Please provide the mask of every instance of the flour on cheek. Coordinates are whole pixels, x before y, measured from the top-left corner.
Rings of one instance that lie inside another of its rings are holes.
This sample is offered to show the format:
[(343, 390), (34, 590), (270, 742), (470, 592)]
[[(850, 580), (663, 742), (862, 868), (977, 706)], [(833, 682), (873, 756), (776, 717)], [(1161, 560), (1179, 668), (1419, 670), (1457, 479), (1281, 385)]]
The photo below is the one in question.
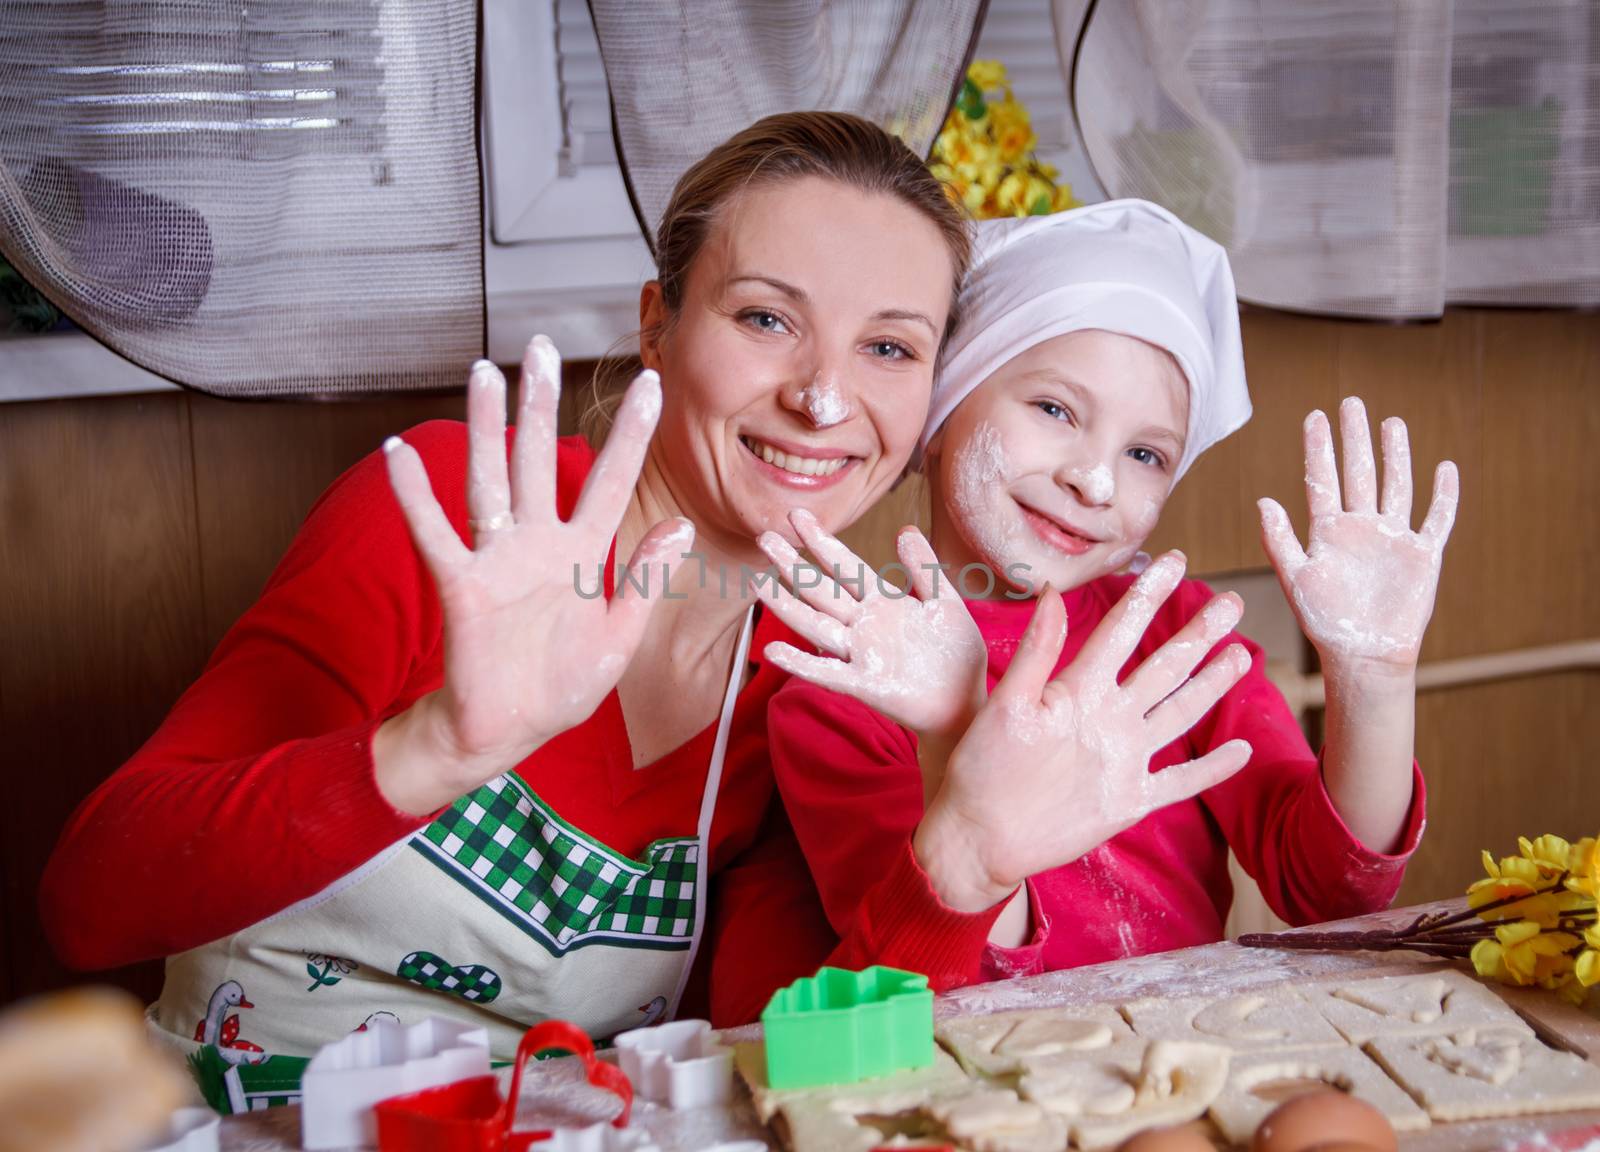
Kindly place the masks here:
[(1113, 552), (1108, 562), (1108, 570), (1113, 572), (1121, 570), (1134, 558), (1157, 524), (1165, 501), (1148, 495), (1130, 524), (1127, 536), (1127, 543)]
[(1010, 465), (999, 430), (983, 421), (955, 454), (953, 464), (952, 502), (959, 529), (970, 545), (997, 571), (1014, 559), (1021, 546), (1024, 525), (1005, 493)]

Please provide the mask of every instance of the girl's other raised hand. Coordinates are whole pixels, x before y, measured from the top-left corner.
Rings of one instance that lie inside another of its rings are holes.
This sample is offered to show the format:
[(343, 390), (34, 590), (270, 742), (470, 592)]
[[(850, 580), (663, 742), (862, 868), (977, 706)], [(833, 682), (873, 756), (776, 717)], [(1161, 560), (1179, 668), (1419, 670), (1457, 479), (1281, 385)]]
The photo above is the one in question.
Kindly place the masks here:
[[(435, 581), (443, 615), (444, 684), (380, 728), (374, 751), (381, 789), (396, 807), (424, 814), (507, 771), (554, 736), (584, 721), (615, 686), (640, 641), (655, 600), (640, 595), (580, 596), (577, 581), (601, 570), (638, 478), (662, 406), (659, 378), (645, 370), (631, 383), (608, 441), (592, 467), (570, 521), (561, 520), (556, 505), (557, 415), (561, 358), (548, 338), (535, 336), (524, 355), (516, 432), (509, 462), (506, 447), (506, 381), (494, 364), (482, 360), (473, 367), (468, 386), (468, 511), (472, 544), (463, 543), (435, 495), (419, 454), (397, 437), (384, 444), (389, 476), (414, 542)], [(639, 543), (629, 563), (633, 570), (675, 559), (693, 544), (693, 524), (679, 519), (657, 523)]]
[(1073, 662), (1052, 677), (1066, 638), (1067, 621), (1061, 596), (1047, 588), (1008, 668), (950, 759), (944, 780), (915, 836), (916, 853), (945, 903), (961, 911), (980, 911), (1001, 901), (1028, 877), (1075, 860), (1154, 810), (1194, 796), (1240, 771), (1252, 755), (1248, 742), (1233, 740), (1195, 759), (1151, 774), (1150, 757), (1185, 733), (1249, 671), (1251, 659), (1243, 645), (1231, 645), (1194, 675), (1204, 656), (1237, 625), (1243, 606), (1234, 594), (1218, 596), (1120, 683), (1117, 679), (1158, 610), (1182, 580), (1186, 563), (1181, 553), (1167, 553), (1147, 569), (1099, 625)]
[(1303, 630), (1321, 654), (1326, 671), (1359, 670), (1363, 667), (1407, 673), (1415, 668), (1435, 599), (1443, 553), (1456, 515), (1460, 482), (1454, 463), (1444, 460), (1435, 470), (1432, 500), (1420, 530), (1412, 531), (1412, 467), (1406, 423), (1393, 416), (1382, 423), (1383, 477), (1380, 493), (1366, 410), (1359, 398), (1347, 398), (1340, 407), (1344, 478), (1341, 491), (1330, 424), (1324, 413), (1315, 410), (1305, 420), (1306, 491), (1310, 514), (1309, 540), (1303, 549), (1282, 506), (1270, 499), (1260, 500), (1263, 544)]

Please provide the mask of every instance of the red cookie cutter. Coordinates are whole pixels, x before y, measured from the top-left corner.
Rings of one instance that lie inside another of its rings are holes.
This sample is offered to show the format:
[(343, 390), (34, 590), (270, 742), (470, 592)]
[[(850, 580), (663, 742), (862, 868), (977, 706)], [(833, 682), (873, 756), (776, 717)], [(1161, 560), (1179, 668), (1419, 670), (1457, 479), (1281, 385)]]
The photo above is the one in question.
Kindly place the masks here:
[(553, 1138), (552, 1129), (512, 1132), (526, 1062), (544, 1052), (563, 1051), (576, 1055), (584, 1064), (587, 1081), (616, 1094), (622, 1101), (622, 1110), (612, 1123), (618, 1129), (628, 1126), (633, 1095), (632, 1084), (619, 1067), (597, 1059), (591, 1040), (581, 1029), (564, 1021), (547, 1021), (531, 1028), (519, 1043), (509, 1095), (502, 1100), (494, 1076), (476, 1077), (384, 1100), (375, 1105), (379, 1152), (525, 1152), (534, 1142)]

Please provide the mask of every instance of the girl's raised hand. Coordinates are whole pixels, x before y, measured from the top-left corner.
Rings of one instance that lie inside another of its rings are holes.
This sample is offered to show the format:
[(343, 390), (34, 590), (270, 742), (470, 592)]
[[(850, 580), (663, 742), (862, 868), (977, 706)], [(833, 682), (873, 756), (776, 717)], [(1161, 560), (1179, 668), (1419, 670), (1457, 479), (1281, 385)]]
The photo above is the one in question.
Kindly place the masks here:
[(758, 542), (794, 591), (758, 582), (756, 592), (788, 626), (830, 655), (812, 655), (785, 643), (770, 643), (764, 651), (774, 664), (793, 675), (846, 694), (923, 736), (959, 737), (985, 697), (987, 656), (983, 639), (953, 584), (937, 570), (937, 559), (920, 531), (908, 526), (897, 538), (897, 554), (910, 575), (911, 592), (897, 592), (804, 510), (794, 510), (790, 521), (818, 564), (806, 564), (791, 544), (776, 532), (766, 532)]
[(1303, 630), (1328, 665), (1363, 665), (1407, 671), (1415, 667), (1434, 603), (1443, 551), (1455, 518), (1459, 494), (1458, 472), (1451, 461), (1440, 462), (1435, 473), (1432, 500), (1420, 531), (1412, 531), (1412, 473), (1407, 425), (1396, 417), (1382, 424), (1383, 477), (1380, 495), (1366, 411), (1359, 398), (1347, 398), (1340, 408), (1344, 472), (1342, 495), (1329, 421), (1322, 411), (1313, 411), (1305, 421), (1306, 488), (1311, 520), (1308, 545), (1302, 549), (1284, 509), (1270, 498), (1259, 501), (1264, 546)]
[[(560, 357), (549, 339), (536, 335), (524, 356), (516, 433), (509, 466), (506, 448), (506, 382), (501, 372), (486, 360), (474, 365), (468, 387), (469, 462), (467, 500), (473, 545), (464, 545), (435, 496), (421, 459), (412, 447), (393, 437), (385, 445), (389, 477), (416, 546), (435, 580), (443, 615), (444, 685), (412, 707), (406, 718), (434, 762), (427, 779), (404, 779), (386, 792), (409, 799), (413, 810), (431, 798), (443, 804), (508, 770), (545, 742), (586, 719), (616, 684), (642, 637), (654, 600), (635, 595), (581, 596), (578, 581), (597, 581), (640, 472), (662, 403), (657, 374), (643, 371), (629, 387), (613, 430), (587, 478), (571, 520), (559, 518), (556, 501), (557, 415), (560, 387)], [(629, 565), (634, 569), (675, 559), (692, 544), (694, 528), (680, 519), (656, 524), (638, 544)], [(410, 756), (408, 766), (427, 759)]]
[(943, 783), (915, 836), (916, 852), (945, 902), (964, 912), (990, 908), (1030, 876), (1075, 860), (1156, 809), (1191, 797), (1230, 777), (1247, 763), (1252, 750), (1246, 741), (1233, 740), (1196, 759), (1151, 774), (1150, 756), (1187, 732), (1250, 669), (1250, 655), (1241, 645), (1231, 645), (1191, 677), (1203, 658), (1238, 623), (1243, 605), (1232, 593), (1217, 597), (1119, 684), (1117, 679), (1156, 613), (1182, 579), (1186, 563), (1181, 554), (1167, 553), (1146, 570), (1100, 624), (1075, 659), (1052, 678), (1066, 635), (1066, 614), (1059, 594), (1046, 589), (1010, 665), (951, 758)]

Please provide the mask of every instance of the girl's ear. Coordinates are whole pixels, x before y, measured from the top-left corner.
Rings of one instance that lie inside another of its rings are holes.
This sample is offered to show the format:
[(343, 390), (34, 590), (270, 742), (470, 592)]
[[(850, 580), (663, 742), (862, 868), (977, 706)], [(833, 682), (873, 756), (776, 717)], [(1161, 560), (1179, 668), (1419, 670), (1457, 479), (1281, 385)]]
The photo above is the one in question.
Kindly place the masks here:
[(640, 319), (640, 358), (644, 368), (660, 371), (661, 363), (660, 343), (668, 315), (662, 288), (659, 281), (653, 279), (646, 282), (641, 290), (639, 313)]

